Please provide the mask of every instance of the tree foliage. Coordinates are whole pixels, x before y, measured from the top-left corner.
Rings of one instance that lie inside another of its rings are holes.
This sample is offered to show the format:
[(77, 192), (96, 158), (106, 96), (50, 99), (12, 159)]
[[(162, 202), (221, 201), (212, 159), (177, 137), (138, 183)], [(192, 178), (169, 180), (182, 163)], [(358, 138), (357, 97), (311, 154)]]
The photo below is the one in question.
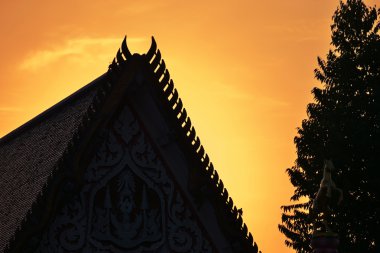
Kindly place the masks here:
[(362, 0), (347, 0), (339, 5), (333, 16), (333, 23), (331, 27), (331, 47), (325, 59), (318, 58), (318, 67), (315, 71), (315, 77), (323, 84), (323, 88), (315, 87), (312, 91), (314, 102), (307, 105), (307, 119), (303, 120), (294, 141), (297, 149), (297, 158), (294, 166), (286, 170), (295, 189), (294, 194), (291, 198), (296, 204), (282, 206), (282, 222), (279, 226), (279, 230), (287, 237), (285, 244), (299, 252), (311, 252), (310, 241), (312, 230), (312, 225), (308, 215), (311, 203), (318, 189), (322, 177), (323, 159), (333, 159), (336, 169), (333, 178), (338, 187), (342, 188), (344, 195), (344, 201), (338, 206), (334, 207), (335, 218), (332, 225), (340, 237), (340, 252), (349, 253), (380, 252), (380, 38), (379, 34), (380, 24), (380, 8), (366, 6)]

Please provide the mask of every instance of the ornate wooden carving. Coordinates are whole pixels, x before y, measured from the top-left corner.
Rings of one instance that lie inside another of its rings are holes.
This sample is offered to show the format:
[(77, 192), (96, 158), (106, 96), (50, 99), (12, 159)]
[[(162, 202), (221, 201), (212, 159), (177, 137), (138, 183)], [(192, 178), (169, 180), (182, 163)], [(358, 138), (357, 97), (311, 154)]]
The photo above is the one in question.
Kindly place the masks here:
[(85, 183), (80, 191), (73, 199), (62, 208), (43, 234), (42, 239), (36, 252), (209, 252), (213, 251), (203, 232), (195, 220), (181, 193), (176, 191), (173, 180), (166, 174), (164, 166), (141, 130), (138, 122), (129, 109), (125, 107), (109, 129), (102, 134), (103, 143), (94, 156), (84, 175)]

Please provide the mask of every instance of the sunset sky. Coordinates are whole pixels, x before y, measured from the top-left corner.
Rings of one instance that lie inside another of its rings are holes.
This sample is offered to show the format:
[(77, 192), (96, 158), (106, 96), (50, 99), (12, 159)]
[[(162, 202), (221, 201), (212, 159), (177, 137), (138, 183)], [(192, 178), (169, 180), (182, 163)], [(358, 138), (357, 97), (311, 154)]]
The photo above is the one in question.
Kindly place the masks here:
[(0, 137), (29, 120), (105, 72), (126, 34), (128, 38), (128, 44), (132, 52), (145, 53), (150, 45), (150, 36), (155, 36), (159, 48), (187, 110), (204, 146), (236, 204), (243, 209), (243, 217), (263, 253), (278, 252), (294, 252), (284, 246), (284, 236), (278, 231), (277, 226), (281, 219), (280, 206), (289, 203), (293, 189), (284, 170), (293, 165), (296, 155), (293, 139), (302, 119), (306, 117), (306, 104), (312, 102), (311, 89), (318, 84), (313, 75), (317, 56), (325, 56), (329, 48), (331, 17), (339, 2), (335, 0), (329, 0), (215, 1), (127, 1), (70, 0), (30, 1), (0, 1)]

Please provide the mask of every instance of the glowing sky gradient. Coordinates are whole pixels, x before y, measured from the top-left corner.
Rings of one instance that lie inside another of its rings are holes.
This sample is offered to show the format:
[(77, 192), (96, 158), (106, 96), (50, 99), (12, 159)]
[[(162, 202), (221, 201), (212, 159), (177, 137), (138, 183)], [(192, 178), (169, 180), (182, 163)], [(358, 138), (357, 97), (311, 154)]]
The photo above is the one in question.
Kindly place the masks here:
[[(150, 36), (154, 35), (176, 86), (205, 148), (235, 203), (244, 210), (243, 217), (263, 253), (278, 252), (294, 252), (283, 245), (284, 237), (277, 229), (281, 214), (280, 206), (288, 203), (293, 189), (284, 170), (293, 165), (296, 156), (293, 141), (297, 128), (306, 116), (306, 105), (313, 100), (310, 92), (313, 86), (319, 85), (313, 78), (313, 70), (316, 66), (316, 56), (325, 56), (329, 47), (331, 17), (339, 2), (329, 0), (215, 1), (106, 1), (90, 0), (41, 1), (0, 1), (0, 136), (4, 135), (51, 106), (105, 72), (126, 33), (131, 52), (145, 53), (150, 45)], [(366, 3), (374, 4), (374, 0)]]

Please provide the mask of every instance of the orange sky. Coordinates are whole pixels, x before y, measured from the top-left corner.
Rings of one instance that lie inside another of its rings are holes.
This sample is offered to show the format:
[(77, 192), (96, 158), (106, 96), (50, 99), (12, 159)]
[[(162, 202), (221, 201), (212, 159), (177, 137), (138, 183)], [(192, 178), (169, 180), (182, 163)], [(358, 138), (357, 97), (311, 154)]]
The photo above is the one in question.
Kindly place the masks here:
[(244, 212), (243, 217), (263, 253), (276, 252), (294, 252), (283, 245), (284, 238), (277, 228), (281, 214), (280, 205), (288, 203), (293, 189), (284, 171), (287, 167), (292, 166), (296, 157), (293, 142), (297, 127), (306, 116), (306, 104), (312, 101), (310, 90), (318, 84), (312, 77), (318, 55), (324, 57), (329, 47), (331, 17), (339, 1), (325, 0), (220, 1), (173, 1), (110, 1), (88, 0), (42, 1), (0, 1), (0, 136), (4, 135), (86, 84), (106, 71), (126, 33), (131, 52), (145, 53), (150, 45), (150, 36), (154, 35), (177, 88), (204, 146), (235, 202)]

